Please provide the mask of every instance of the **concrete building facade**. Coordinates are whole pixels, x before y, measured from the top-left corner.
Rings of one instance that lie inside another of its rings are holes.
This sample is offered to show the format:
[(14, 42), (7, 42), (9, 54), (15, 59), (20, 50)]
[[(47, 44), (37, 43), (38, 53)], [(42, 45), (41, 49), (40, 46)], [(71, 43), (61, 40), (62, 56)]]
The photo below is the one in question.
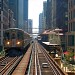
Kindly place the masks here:
[[(20, 28), (26, 31), (28, 31), (28, 0), (8, 0), (9, 1), (9, 8), (13, 12), (13, 21), (15, 25), (15, 27)], [(13, 23), (12, 24), (13, 24)], [(12, 25), (13, 26), (13, 25)]]
[(66, 34), (66, 41), (67, 49), (69, 49), (74, 52), (75, 55), (75, 0), (68, 0), (68, 32)]
[(51, 23), (52, 17), (51, 19), (52, 15), (51, 17), (52, 13), (51, 12), (52, 2), (51, 1), (53, 0), (47, 0), (47, 5), (46, 18), (46, 29), (51, 29)]
[(14, 28), (16, 24), (14, 26), (13, 23), (13, 17), (14, 15), (12, 10), (8, 9), (8, 14), (9, 24), (9, 28)]
[[(52, 29), (59, 28), (65, 30), (63, 31), (67, 31), (68, 27), (67, 29), (68, 25), (68, 0), (47, 0), (47, 15), (48, 13), (46, 22), (48, 27), (48, 28)], [(49, 9), (50, 9), (50, 10), (49, 11)], [(62, 9), (62, 10), (61, 11), (61, 9)], [(48, 17), (48, 15), (49, 15), (49, 16)]]
[[(56, 27), (61, 28), (59, 29), (63, 29), (64, 32), (67, 32), (68, 30), (68, 0), (56, 0), (56, 18), (55, 16), (56, 22)], [(61, 11), (61, 9), (62, 9), (62, 10)]]
[[(56, 22), (54, 18), (54, 17), (56, 14), (56, 4), (55, 6), (56, 1), (55, 3), (56, 0), (47, 0), (47, 6), (46, 19), (46, 29), (51, 29), (56, 27), (52, 25), (56, 25), (53, 23), (56, 23)], [(55, 22), (54, 22), (54, 21), (55, 21)]]
[(13, 18), (16, 22), (15, 28), (16, 27), (18, 27), (18, 8), (19, 0), (8, 0), (9, 2), (9, 8), (13, 13)]
[(23, 4), (23, 8), (24, 12), (23, 10), (24, 14), (23, 18), (24, 20), (24, 30), (28, 32), (28, 0), (24, 0)]
[(47, 5), (47, 1), (44, 1), (43, 4), (43, 27), (42, 25), (44, 31), (46, 28), (46, 17)]
[(23, 25), (24, 27), (24, 22), (23, 18), (24, 14), (23, 9), (23, 0), (19, 0), (18, 5), (18, 28), (23, 29), (24, 28)]
[(39, 33), (42, 33), (43, 31), (43, 23), (44, 25), (43, 20), (43, 13), (40, 13), (39, 16)]
[(8, 28), (9, 28), (9, 24), (7, 23), (9, 22), (8, 19), (8, 0), (0, 0), (0, 45), (3, 45), (3, 31)]
[(28, 31), (28, 0), (19, 0), (18, 5), (18, 28), (20, 28), (26, 31), (27, 33)]
[(63, 36), (62, 34), (61, 38), (61, 44), (63, 51), (65, 50), (66, 46), (66, 41), (65, 43), (66, 38), (65, 40), (65, 34), (68, 30), (68, 0), (47, 0), (47, 12), (46, 17), (47, 15), (46, 19), (47, 29), (51, 29), (52, 30), (57, 28), (58, 29), (62, 29)]
[(28, 33), (31, 34), (32, 34), (32, 29), (33, 23), (32, 19), (28, 19)]

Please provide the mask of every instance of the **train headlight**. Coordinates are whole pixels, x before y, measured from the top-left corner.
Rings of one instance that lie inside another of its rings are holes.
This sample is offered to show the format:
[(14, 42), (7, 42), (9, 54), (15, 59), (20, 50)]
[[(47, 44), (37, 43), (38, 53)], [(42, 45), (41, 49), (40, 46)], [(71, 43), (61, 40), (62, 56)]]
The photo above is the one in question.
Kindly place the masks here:
[(10, 43), (11, 42), (7, 42), (8, 46)]
[(20, 43), (21, 42), (17, 42), (18, 46)]

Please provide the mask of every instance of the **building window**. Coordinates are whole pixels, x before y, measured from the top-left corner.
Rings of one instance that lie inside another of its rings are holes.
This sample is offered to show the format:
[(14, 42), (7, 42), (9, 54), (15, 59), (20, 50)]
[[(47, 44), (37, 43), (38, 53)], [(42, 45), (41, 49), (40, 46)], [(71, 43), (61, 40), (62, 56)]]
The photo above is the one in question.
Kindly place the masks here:
[(1, 1), (0, 3), (0, 8), (1, 6)]
[(70, 4), (71, 2), (71, 9), (73, 4), (72, 1), (72, 0), (71, 0)]
[(75, 0), (73, 0), (73, 4), (75, 5)]
[(75, 30), (75, 22), (73, 22), (73, 28), (72, 26), (74, 32)]
[(74, 35), (69, 35), (68, 38), (68, 46), (74, 46)]
[(75, 9), (73, 12), (73, 18), (75, 18)]
[(65, 17), (68, 17), (68, 12), (65, 12)]
[(65, 21), (65, 25), (68, 25), (68, 23), (69, 22)]
[(0, 38), (1, 36), (1, 30), (0, 32)]
[(69, 33), (71, 30), (72, 32), (72, 23), (69, 23), (68, 28)]
[(1, 15), (0, 17), (0, 22), (1, 20)]
[(68, 18), (70, 21), (70, 11), (69, 14), (69, 18)]
[(1, 22), (0, 24), (0, 30), (1, 28)]
[(71, 20), (72, 18), (72, 10), (71, 12)]
[(72, 22), (71, 25), (71, 32), (73, 30), (72, 27)]
[(70, 8), (70, 1), (69, 3), (69, 10)]
[(69, 25), (69, 29), (68, 27), (69, 31), (68, 29), (69, 33), (71, 31), (70, 26), (70, 22)]

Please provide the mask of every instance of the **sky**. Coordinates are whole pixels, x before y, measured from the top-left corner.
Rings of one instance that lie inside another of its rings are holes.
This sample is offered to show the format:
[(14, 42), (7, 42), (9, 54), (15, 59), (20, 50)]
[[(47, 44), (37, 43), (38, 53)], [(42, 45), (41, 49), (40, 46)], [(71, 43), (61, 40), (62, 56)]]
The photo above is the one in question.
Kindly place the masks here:
[[(28, 8), (29, 6), (28, 11), (28, 17), (29, 19), (33, 19), (33, 28), (38, 28), (39, 24), (39, 15), (43, 10), (43, 1), (48, 1), (46, 0), (29, 0), (29, 4)], [(38, 29), (33, 29), (33, 32), (36, 32), (34, 33), (38, 32)]]

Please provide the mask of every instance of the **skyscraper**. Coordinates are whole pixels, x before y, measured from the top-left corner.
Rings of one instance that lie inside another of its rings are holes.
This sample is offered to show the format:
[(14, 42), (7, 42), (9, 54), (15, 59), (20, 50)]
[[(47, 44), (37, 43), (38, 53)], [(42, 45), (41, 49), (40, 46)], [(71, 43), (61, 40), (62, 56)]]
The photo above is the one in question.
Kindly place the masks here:
[(31, 34), (32, 34), (32, 27), (33, 23), (32, 19), (28, 19), (28, 33)]
[(24, 0), (23, 4), (23, 8), (24, 12), (23, 10), (24, 16), (23, 15), (24, 22), (24, 30), (28, 32), (28, 0)]
[(47, 4), (46, 17), (46, 29), (51, 29), (52, 27), (51, 23), (52, 19), (52, 0), (47, 0)]
[(8, 0), (0, 0), (0, 45), (3, 45), (3, 33), (4, 29), (5, 29), (9, 28), (8, 19)]
[[(68, 25), (68, 0), (47, 0), (47, 15), (48, 13), (47, 17), (47, 21), (46, 21), (48, 28), (52, 28), (51, 29), (55, 28), (59, 28), (64, 30), (64, 32), (66, 32), (68, 28), (67, 29)], [(48, 18), (48, 16), (49, 16), (49, 17)]]
[(61, 37), (61, 45), (64, 51), (66, 47), (64, 46), (66, 46), (65, 37), (65, 33), (67, 32), (68, 28), (68, 0), (47, 0), (47, 10), (46, 17), (47, 15), (46, 20), (47, 27), (46, 25), (47, 29), (53, 29), (57, 28), (58, 30), (58, 28), (64, 30), (62, 31), (63, 35)]
[[(56, 19), (56, 27), (60, 28), (61, 30), (62, 28), (64, 32), (67, 32), (68, 30), (68, 0), (56, 0), (56, 15), (54, 16), (55, 18), (53, 19)], [(62, 9), (62, 10), (61, 11), (61, 9)]]
[(47, 8), (46, 17), (46, 21), (47, 27), (46, 25), (47, 29), (51, 29), (56, 28), (56, 18), (55, 20), (56, 16), (56, 1), (58, 0), (47, 0)]
[(18, 28), (20, 28), (28, 32), (28, 0), (19, 0), (18, 5)]
[(15, 19), (16, 23), (16, 27), (18, 27), (18, 4), (19, 0), (9, 0), (9, 9), (12, 10), (13, 14), (13, 18)]
[(43, 20), (43, 13), (40, 13), (39, 16), (39, 33), (42, 33), (43, 31), (43, 23), (44, 25)]
[(43, 23), (44, 21), (43, 27), (44, 29), (43, 30), (47, 29), (46, 28), (46, 14), (47, 6), (47, 2), (45, 0), (43, 3)]
[(18, 4), (18, 28), (24, 29), (24, 19), (23, 18), (24, 14), (23, 10), (24, 12), (23, 7), (23, 1), (25, 0), (17, 0), (19, 1)]
[[(67, 50), (70, 49), (70, 51), (74, 53), (75, 55), (75, 0), (68, 0), (68, 32), (66, 34), (66, 40)], [(75, 60), (74, 58), (74, 62), (75, 64)], [(73, 59), (73, 58), (72, 57), (72, 59)]]

